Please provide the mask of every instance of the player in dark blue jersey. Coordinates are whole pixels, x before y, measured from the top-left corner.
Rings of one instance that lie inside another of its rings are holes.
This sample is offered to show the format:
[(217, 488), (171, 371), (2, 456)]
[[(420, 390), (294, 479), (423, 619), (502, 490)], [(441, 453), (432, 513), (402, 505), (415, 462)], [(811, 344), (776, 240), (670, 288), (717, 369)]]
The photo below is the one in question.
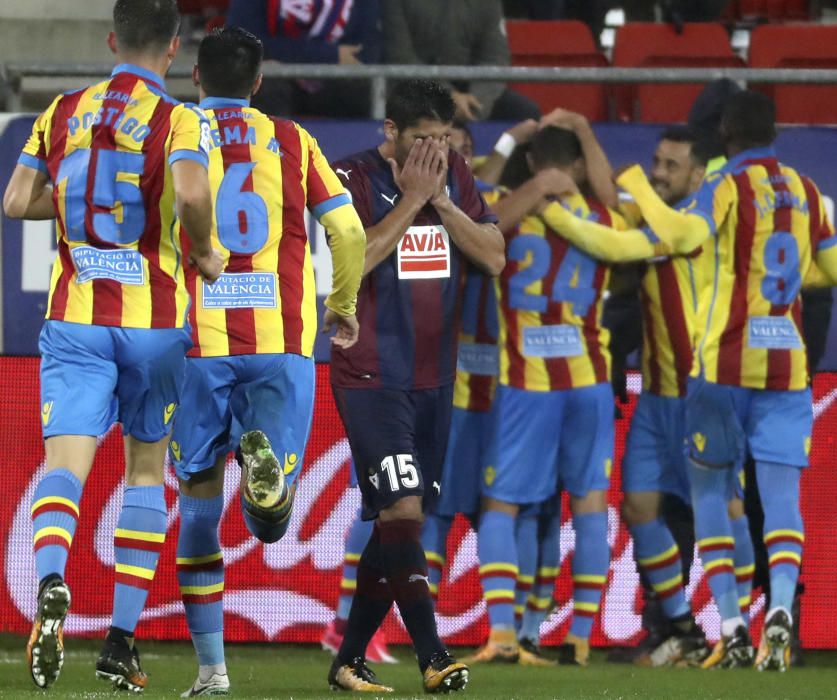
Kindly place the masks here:
[(387, 692), (365, 664), (364, 649), (394, 601), (413, 640), (426, 691), (459, 690), (467, 683), (468, 669), (452, 659), (438, 638), (420, 536), (423, 508), (437, 494), (449, 428), (456, 360), (459, 295), (465, 260), (496, 276), (504, 265), (503, 238), (462, 157), (448, 149), (447, 138), (455, 110), (449, 92), (436, 82), (411, 80), (396, 86), (388, 100), (383, 145), (334, 164), (335, 172), (344, 179), (367, 233), (365, 276), (358, 296), (358, 319), (364, 330), (358, 343), (348, 350), (335, 349), (332, 356), (332, 386), (350, 444), (363, 500), (364, 517), (377, 522), (358, 565), (357, 587), (344, 639), (328, 678), (333, 688)]

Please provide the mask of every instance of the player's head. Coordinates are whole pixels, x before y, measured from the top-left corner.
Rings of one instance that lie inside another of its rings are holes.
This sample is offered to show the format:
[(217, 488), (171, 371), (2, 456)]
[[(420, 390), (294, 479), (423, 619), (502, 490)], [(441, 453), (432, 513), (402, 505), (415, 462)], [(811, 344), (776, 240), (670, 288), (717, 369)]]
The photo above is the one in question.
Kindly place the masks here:
[(228, 27), (212, 31), (201, 42), (198, 52), (198, 61), (193, 72), (195, 83), (201, 86), (201, 97), (249, 98), (260, 88), (262, 77), (260, 73), (263, 55), (262, 42), (253, 34), (239, 27)]
[(730, 156), (747, 149), (770, 146), (776, 138), (776, 113), (774, 101), (763, 94), (748, 90), (733, 95), (725, 105), (720, 130)]
[(529, 160), (531, 169), (534, 173), (547, 168), (556, 168), (567, 173), (579, 187), (584, 185), (587, 179), (586, 166), (580, 141), (573, 131), (559, 127), (547, 126), (536, 132), (531, 141)]
[(455, 111), (455, 106), (449, 90), (437, 81), (412, 79), (395, 84), (387, 100), (384, 127), (385, 140), (393, 150), (394, 159), (400, 166), (404, 163), (414, 141), (419, 138), (442, 138), (450, 134)]
[(474, 153), (474, 148), (473, 137), (467, 122), (457, 119), (452, 124), (449, 137), (450, 148), (460, 154), (470, 166)]
[(688, 127), (672, 127), (662, 132), (654, 153), (650, 181), (657, 194), (669, 205), (675, 204), (699, 188), (705, 174), (707, 150), (701, 147), (695, 132)]
[(177, 6), (176, 0), (116, 0), (113, 10), (114, 28), (108, 38), (109, 47), (116, 53), (125, 56), (156, 58), (165, 57), (171, 62), (179, 47), (180, 15)]

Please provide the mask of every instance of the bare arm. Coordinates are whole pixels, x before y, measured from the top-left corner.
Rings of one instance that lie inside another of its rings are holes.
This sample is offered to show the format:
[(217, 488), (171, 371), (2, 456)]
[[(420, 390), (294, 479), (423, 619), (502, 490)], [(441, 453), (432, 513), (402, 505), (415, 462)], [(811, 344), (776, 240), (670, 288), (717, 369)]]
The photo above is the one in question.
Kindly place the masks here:
[(485, 183), (492, 185), (498, 185), (503, 170), (514, 147), (529, 142), (537, 130), (539, 123), (531, 119), (522, 122), (507, 130), (500, 138), (491, 153), (479, 167), (474, 170), (474, 174)]
[(426, 202), (414, 193), (405, 193), (389, 213), (375, 225), (366, 229), (366, 254), (363, 274), (366, 275), (391, 254), (402, 237)]
[(493, 223), (476, 223), (444, 194), (432, 202), (452, 240), (463, 254), (475, 265), (488, 275), (495, 276), (501, 272), (505, 264), (505, 245), (503, 236), (499, 228)]
[(511, 230), (540, 205), (544, 204), (548, 197), (577, 191), (575, 184), (570, 177), (563, 172), (555, 168), (549, 168), (539, 172), (520, 187), (506, 195), (492, 205), (492, 209), (499, 219), (498, 224), (499, 229), (505, 234)]
[(190, 159), (181, 159), (171, 165), (177, 214), (189, 237), (192, 246), (191, 259), (206, 280), (212, 282), (220, 275), (222, 268), (221, 256), (211, 248), (212, 206), (211, 192), (206, 167), (202, 164)]
[(44, 172), (24, 165), (18, 164), (15, 168), (4, 195), (3, 202), (4, 211), (8, 217), (16, 219), (46, 220), (55, 218), (56, 214), (52, 198), (52, 188), (49, 183), (48, 175)]

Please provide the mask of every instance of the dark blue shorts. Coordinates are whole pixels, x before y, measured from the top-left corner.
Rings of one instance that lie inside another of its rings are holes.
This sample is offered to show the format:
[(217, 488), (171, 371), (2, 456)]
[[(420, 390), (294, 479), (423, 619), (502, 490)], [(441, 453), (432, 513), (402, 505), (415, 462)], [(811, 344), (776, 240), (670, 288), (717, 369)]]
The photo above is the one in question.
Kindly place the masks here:
[(413, 495), (423, 497), (425, 511), (441, 493), (441, 474), (449, 435), (452, 406), (452, 384), (441, 387), (421, 390), (367, 389), (332, 387), (336, 402), (349, 441), (362, 498), (362, 517), (367, 520), (376, 518), (379, 513), (404, 497)]

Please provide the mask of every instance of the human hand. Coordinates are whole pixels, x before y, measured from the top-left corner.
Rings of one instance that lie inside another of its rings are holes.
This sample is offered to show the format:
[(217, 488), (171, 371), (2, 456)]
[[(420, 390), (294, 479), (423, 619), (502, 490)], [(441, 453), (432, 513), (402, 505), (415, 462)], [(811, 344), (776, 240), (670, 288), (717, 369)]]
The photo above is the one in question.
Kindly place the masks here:
[(578, 189), (577, 185), (571, 177), (565, 172), (557, 168), (546, 168), (538, 172), (534, 177), (535, 181), (538, 186), (543, 197), (557, 197), (569, 193), (578, 193)]
[(454, 90), (451, 92), (456, 108), (456, 116), (460, 119), (468, 121), (473, 121), (478, 119), (482, 111), (483, 107), (479, 100), (471, 93)]
[(506, 131), (515, 141), (517, 145), (528, 143), (536, 133), (539, 127), (539, 122), (533, 119), (528, 119), (517, 124)]
[(214, 283), (222, 273), (224, 265), (224, 261), (220, 252), (214, 249), (210, 249), (207, 253), (199, 255), (193, 250), (190, 254), (190, 261), (199, 271), (203, 280), (211, 284)]
[(362, 51), (363, 47), (362, 45), (339, 44), (338, 49), (338, 63), (341, 65), (354, 65), (362, 63), (358, 57), (358, 54)]
[(588, 124), (586, 117), (578, 113), (559, 107), (542, 117), (539, 123), (539, 128), (543, 128), (547, 126), (553, 126), (568, 129), (574, 131)]
[(321, 332), (327, 334), (331, 332), (333, 328), (337, 328), (330, 340), (331, 344), (341, 349), (348, 349), (356, 343), (359, 337), (359, 324), (355, 314), (344, 316), (330, 309), (326, 308), (323, 318), (323, 326)]
[(414, 198), (422, 204), (426, 203), (436, 192), (438, 186), (439, 170), (442, 166), (441, 148), (437, 139), (428, 138), (415, 140), (402, 167), (399, 167), (394, 159), (388, 159), (396, 184), (404, 196)]
[(438, 154), (437, 163), (435, 166), (431, 165), (431, 170), (435, 167), (437, 174), (436, 187), (430, 201), (433, 206), (439, 205), (448, 197), (447, 182), (450, 149), (448, 137), (446, 136), (439, 141), (437, 146)]

